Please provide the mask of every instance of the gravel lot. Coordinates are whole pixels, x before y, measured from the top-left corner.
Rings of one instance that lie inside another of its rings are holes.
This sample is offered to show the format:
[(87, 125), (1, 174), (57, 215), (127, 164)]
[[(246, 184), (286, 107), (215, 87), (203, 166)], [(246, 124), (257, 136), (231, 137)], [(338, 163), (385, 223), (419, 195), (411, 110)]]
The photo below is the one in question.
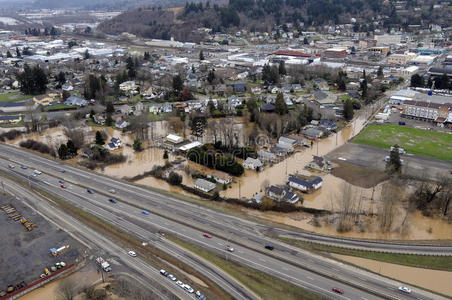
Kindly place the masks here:
[[(0, 246), (0, 290), (6, 289), (9, 284), (16, 284), (24, 280), (26, 283), (30, 283), (38, 279), (43, 272), (45, 267), (49, 268), (57, 262), (65, 261), (67, 264), (74, 262), (83, 246), (77, 241), (72, 238), (65, 232), (57, 228), (31, 209), (12, 197), (6, 197), (0, 194), (0, 206), (7, 204), (12, 204), (20, 214), (37, 225), (32, 231), (28, 231), (20, 222), (9, 219), (6, 213), (0, 209), (0, 237), (1, 241)], [(63, 246), (64, 245), (71, 245), (70, 250), (57, 257), (50, 256), (50, 248)]]
[[(384, 157), (389, 155), (389, 149), (384, 149), (351, 143), (348, 143), (326, 155), (327, 159), (334, 161), (339, 161), (365, 167), (381, 170), (385, 169)], [(401, 156), (403, 163), (402, 172), (407, 175), (416, 176), (423, 176), (427, 178), (438, 179), (447, 176), (451, 176), (450, 171), (452, 168), (452, 162), (411, 155), (408, 153)], [(338, 160), (338, 158), (345, 158), (346, 160)]]

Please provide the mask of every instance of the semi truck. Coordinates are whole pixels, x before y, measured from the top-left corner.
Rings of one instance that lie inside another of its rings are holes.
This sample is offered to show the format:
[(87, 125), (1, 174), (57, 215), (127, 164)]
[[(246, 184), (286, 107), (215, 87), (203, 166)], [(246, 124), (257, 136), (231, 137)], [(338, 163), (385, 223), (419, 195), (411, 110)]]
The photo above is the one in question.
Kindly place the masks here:
[(98, 265), (99, 266), (106, 272), (110, 272), (111, 271), (111, 267), (110, 264), (101, 257), (98, 257), (96, 260), (96, 262)]

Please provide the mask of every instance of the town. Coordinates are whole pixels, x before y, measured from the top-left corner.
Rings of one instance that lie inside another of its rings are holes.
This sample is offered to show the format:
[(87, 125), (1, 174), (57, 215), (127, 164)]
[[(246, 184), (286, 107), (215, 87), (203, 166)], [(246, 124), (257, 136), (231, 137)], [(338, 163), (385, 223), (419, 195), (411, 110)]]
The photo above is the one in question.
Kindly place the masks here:
[[(7, 269), (0, 271), (0, 299), (67, 299), (81, 293), (85, 299), (164, 299), (166, 294), (185, 299), (329, 299), (341, 294), (348, 299), (368, 298), (435, 299), (452, 296), (450, 260), (452, 177), (452, 5), (446, 1), (378, 1), (378, 8), (360, 2), (364, 11), (373, 10), (374, 17), (351, 9), (349, 14), (325, 0), (339, 19), (327, 21), (317, 4), (297, 4), (305, 1), (264, 1), (260, 9), (255, 1), (192, 1), (178, 7), (153, 4), (131, 8), (38, 9), (29, 7), (0, 16), (0, 176), (3, 192), (0, 203), (5, 239), (0, 248), (18, 268), (12, 277)], [(351, 290), (356, 265), (375, 286)], [(57, 295), (41, 294), (35, 287), (60, 281)], [(313, 287), (289, 280), (289, 267), (299, 279), (313, 276)], [(277, 21), (256, 23), (253, 15), (259, 10)], [(22, 261), (15, 249), (21, 245), (34, 253)], [(376, 288), (382, 279), (373, 273), (386, 276), (393, 290)], [(344, 279), (337, 281), (329, 272), (344, 265)], [(311, 253), (321, 254), (335, 262), (317, 269), (322, 259)], [(261, 282), (277, 282), (280, 288), (262, 289)], [(247, 264), (256, 259), (276, 268), (269, 271), (258, 263)], [(429, 258), (441, 254), (441, 261), (422, 260), (421, 254)], [(207, 262), (221, 268), (221, 272), (209, 277), (213, 270)], [(311, 266), (301, 266), (303, 258), (313, 261)], [(387, 246), (396, 241), (409, 248)], [(283, 251), (294, 251), (286, 259)], [(269, 12), (278, 3), (275, 15)], [(238, 278), (236, 272), (249, 274)], [(369, 239), (377, 243), (369, 247)]]

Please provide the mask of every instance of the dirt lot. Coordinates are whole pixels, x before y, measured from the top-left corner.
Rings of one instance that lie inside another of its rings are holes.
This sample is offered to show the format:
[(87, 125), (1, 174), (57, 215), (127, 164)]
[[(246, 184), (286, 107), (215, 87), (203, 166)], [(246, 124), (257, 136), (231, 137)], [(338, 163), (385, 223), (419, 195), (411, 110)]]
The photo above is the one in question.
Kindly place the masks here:
[[(49, 268), (57, 262), (63, 261), (69, 264), (75, 261), (79, 254), (83, 246), (77, 241), (72, 238), (65, 232), (57, 228), (31, 209), (12, 197), (6, 197), (0, 194), (0, 206), (10, 204), (16, 208), (17, 212), (37, 225), (32, 231), (27, 231), (25, 227), (18, 221), (11, 220), (6, 213), (0, 209), (0, 273), (0, 290), (6, 289), (9, 284), (16, 284), (24, 280), (26, 283), (30, 283), (38, 279), (43, 272), (45, 267)], [(64, 245), (70, 245), (70, 250), (57, 257), (50, 256), (50, 248), (58, 248)]]
[(337, 165), (331, 172), (331, 174), (344, 180), (353, 185), (365, 188), (369, 188), (373, 187), (382, 182), (388, 179), (390, 177), (384, 171), (376, 169), (369, 167), (364, 167), (341, 161), (337, 161), (336, 164)]
[[(389, 155), (389, 149), (384, 149), (351, 143), (347, 143), (326, 155), (327, 159), (332, 160), (340, 166), (337, 170), (333, 170), (333, 175), (337, 176), (353, 184), (361, 186), (363, 183), (370, 187), (373, 181), (378, 182), (381, 172), (385, 170), (385, 165), (384, 158)], [(437, 179), (446, 176), (452, 176), (449, 173), (452, 167), (452, 162), (445, 161), (408, 154), (400, 156), (403, 161), (402, 173), (409, 176)], [(356, 166), (367, 168), (371, 170), (370, 172), (361, 168), (356, 168)], [(372, 169), (381, 171), (374, 174), (374, 179)], [(347, 160), (340, 160), (337, 158), (343, 158)], [(369, 180), (368, 184), (365, 180)], [(356, 175), (354, 171), (357, 171)], [(363, 176), (363, 178), (358, 177)]]

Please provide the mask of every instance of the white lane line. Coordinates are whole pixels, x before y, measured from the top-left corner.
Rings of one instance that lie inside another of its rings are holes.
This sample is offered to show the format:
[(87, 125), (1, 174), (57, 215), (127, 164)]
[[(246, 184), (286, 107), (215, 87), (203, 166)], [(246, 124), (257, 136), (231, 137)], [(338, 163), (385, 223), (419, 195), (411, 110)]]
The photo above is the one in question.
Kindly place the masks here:
[(308, 276), (306, 277), (310, 280), (314, 280), (312, 277)]

